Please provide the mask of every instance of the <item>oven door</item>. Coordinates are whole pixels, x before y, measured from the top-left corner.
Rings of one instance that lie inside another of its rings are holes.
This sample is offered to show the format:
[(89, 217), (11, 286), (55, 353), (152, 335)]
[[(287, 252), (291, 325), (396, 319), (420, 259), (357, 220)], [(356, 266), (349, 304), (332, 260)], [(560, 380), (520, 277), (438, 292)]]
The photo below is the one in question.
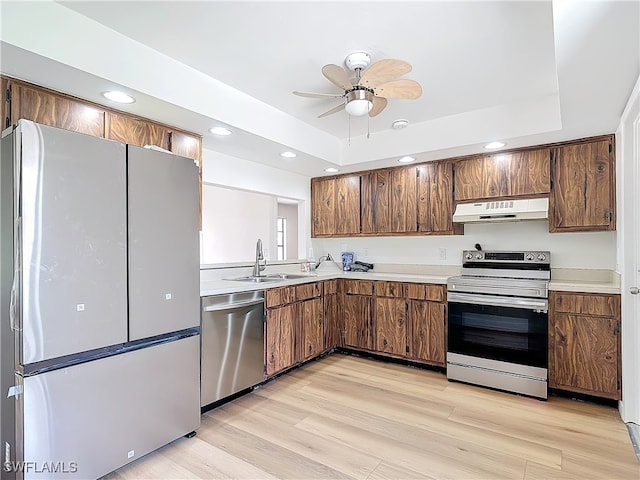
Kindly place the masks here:
[(463, 355), (534, 367), (547, 368), (548, 360), (548, 301), (544, 299), (535, 299), (468, 294), (448, 292), (448, 352)]

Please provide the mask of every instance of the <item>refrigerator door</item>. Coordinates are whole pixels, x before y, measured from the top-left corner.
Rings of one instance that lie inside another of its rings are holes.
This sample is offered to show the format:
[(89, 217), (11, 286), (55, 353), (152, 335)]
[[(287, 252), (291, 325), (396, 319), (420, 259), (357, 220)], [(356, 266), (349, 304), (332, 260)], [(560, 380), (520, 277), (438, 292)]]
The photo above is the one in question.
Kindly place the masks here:
[(19, 298), (18, 332), (21, 337), (22, 365), (125, 342), (127, 337), (126, 242), (126, 179), (125, 146), (119, 143), (22, 120), (19, 126), (21, 138), (21, 163), (16, 163), (16, 174), (19, 179), (16, 195), (19, 199), (17, 215), (21, 217), (16, 264), (22, 265)]
[(198, 211), (199, 207), (198, 169), (193, 160), (166, 153), (128, 145), (129, 253), (129, 332), (132, 341), (200, 325)]
[(18, 411), (22, 409), (24, 461), (38, 466), (25, 474), (25, 479), (81, 479), (98, 478), (198, 428), (200, 424), (199, 391), (199, 334), (189, 337), (25, 378)]

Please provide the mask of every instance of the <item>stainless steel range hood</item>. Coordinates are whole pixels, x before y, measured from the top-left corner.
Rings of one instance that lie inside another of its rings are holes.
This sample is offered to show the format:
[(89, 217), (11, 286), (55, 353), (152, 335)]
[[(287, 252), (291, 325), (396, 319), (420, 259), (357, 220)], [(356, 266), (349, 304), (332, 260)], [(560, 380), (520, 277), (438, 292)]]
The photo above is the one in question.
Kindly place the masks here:
[(549, 200), (546, 198), (541, 198), (510, 200), (464, 203), (458, 204), (453, 215), (453, 222), (458, 223), (484, 223), (513, 221), (536, 220), (543, 220), (548, 219)]

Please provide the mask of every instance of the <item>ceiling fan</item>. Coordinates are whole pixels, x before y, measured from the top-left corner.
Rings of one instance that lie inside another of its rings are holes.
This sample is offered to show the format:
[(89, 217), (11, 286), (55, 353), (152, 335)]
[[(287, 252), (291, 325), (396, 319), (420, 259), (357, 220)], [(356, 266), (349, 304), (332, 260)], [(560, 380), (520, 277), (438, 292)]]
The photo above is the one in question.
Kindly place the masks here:
[(325, 65), (322, 69), (323, 75), (331, 82), (344, 90), (344, 94), (333, 94), (309, 93), (294, 91), (294, 95), (313, 98), (344, 98), (343, 103), (319, 115), (319, 119), (345, 109), (349, 115), (356, 116), (368, 115), (373, 117), (381, 113), (387, 105), (387, 99), (418, 99), (422, 93), (422, 89), (419, 83), (413, 80), (397, 78), (411, 71), (412, 67), (409, 63), (395, 59), (385, 59), (374, 63), (369, 67), (371, 60), (370, 55), (364, 52), (356, 52), (346, 56), (345, 63), (349, 69), (356, 74), (352, 82), (346, 70), (336, 64)]

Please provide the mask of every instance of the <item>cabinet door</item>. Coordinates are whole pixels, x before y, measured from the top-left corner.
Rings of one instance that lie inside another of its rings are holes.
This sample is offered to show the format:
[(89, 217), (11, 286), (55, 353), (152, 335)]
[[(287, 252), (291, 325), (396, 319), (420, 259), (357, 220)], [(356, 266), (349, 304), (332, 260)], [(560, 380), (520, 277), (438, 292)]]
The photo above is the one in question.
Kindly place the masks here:
[(453, 168), (450, 162), (436, 162), (419, 166), (418, 171), (417, 199), (418, 231), (423, 232), (432, 232), (447, 233), (453, 231), (452, 219), (453, 211)]
[(196, 160), (198, 165), (200, 165), (202, 146), (202, 141), (201, 137), (177, 131), (172, 131), (170, 134), (170, 150), (174, 153), (178, 155)]
[(323, 303), (321, 298), (315, 298), (315, 299), (304, 301), (297, 304), (300, 327), (297, 336), (300, 340), (300, 344), (301, 350), (298, 355), (298, 359), (302, 361), (319, 355), (324, 349)]
[(611, 139), (561, 147), (556, 150), (556, 156), (553, 163), (553, 187), (550, 199), (550, 213), (549, 226), (551, 232), (590, 230), (615, 230), (615, 181)]
[(508, 177), (509, 184), (507, 194), (512, 196), (538, 194), (547, 194), (550, 190), (550, 149), (544, 149), (527, 151), (504, 155), (504, 159), (500, 158), (507, 165), (509, 170)]
[(615, 399), (620, 399), (619, 374), (619, 322), (612, 318), (565, 314), (556, 313), (553, 317), (553, 339), (550, 346), (550, 353), (553, 357), (550, 361), (551, 368), (549, 374), (550, 386)]
[(336, 193), (335, 218), (335, 234), (339, 235), (356, 234), (360, 233), (360, 175), (336, 177), (335, 195)]
[(391, 231), (390, 205), (391, 195), (390, 174), (390, 170), (379, 170), (368, 173), (362, 177), (362, 204), (361, 208), (362, 220), (362, 233), (387, 233)]
[(340, 346), (342, 346), (342, 333), (343, 327), (338, 310), (338, 294), (325, 295), (324, 298), (324, 313), (323, 317), (324, 327), (324, 349), (326, 350)]
[(295, 323), (296, 306), (294, 304), (270, 310), (267, 312), (266, 334), (265, 338), (266, 344), (266, 371), (267, 375), (272, 375), (294, 364), (295, 360)]
[(392, 170), (391, 183), (391, 209), (390, 213), (391, 223), (391, 232), (396, 233), (414, 232), (417, 231), (417, 171), (415, 167), (397, 168)]
[(371, 305), (372, 297), (368, 296), (345, 294), (343, 298), (344, 334), (344, 345), (358, 348), (371, 349), (372, 344), (371, 327)]
[(117, 114), (112, 112), (108, 112), (106, 124), (106, 137), (110, 139), (137, 146), (154, 145), (169, 150), (169, 130), (161, 125), (126, 115)]
[(407, 326), (406, 322), (407, 310), (405, 299), (395, 298), (376, 297), (375, 302), (375, 345), (374, 350), (381, 352), (399, 355), (406, 355), (407, 339)]
[(484, 197), (484, 157), (475, 157), (468, 159), (462, 160), (455, 163), (454, 183), (455, 201), (461, 201), (482, 198)]
[(409, 305), (409, 355), (413, 358), (426, 361), (441, 366), (445, 366), (446, 356), (446, 307), (444, 303), (410, 300)]
[(11, 123), (15, 123), (22, 118), (46, 125), (52, 126), (99, 137), (105, 137), (105, 111), (95, 107), (49, 91), (12, 82)]
[(335, 234), (335, 191), (336, 183), (334, 178), (322, 179), (312, 181), (311, 186), (311, 196), (312, 235), (313, 237), (331, 235)]

